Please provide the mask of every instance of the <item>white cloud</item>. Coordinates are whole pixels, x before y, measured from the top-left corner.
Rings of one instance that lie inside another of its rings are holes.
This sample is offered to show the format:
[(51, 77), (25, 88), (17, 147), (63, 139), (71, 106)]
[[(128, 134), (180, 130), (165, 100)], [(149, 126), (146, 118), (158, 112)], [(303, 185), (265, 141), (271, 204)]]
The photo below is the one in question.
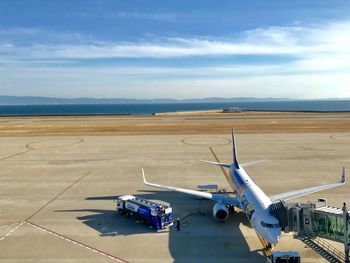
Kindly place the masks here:
[[(198, 74), (196, 77), (182, 69), (154, 68), (121, 68), (88, 69), (84, 68), (26, 68), (14, 71), (10, 69), (0, 71), (0, 89), (2, 94), (23, 95), (59, 96), (68, 97), (107, 97), (158, 98), (162, 97), (187, 98), (210, 97), (214, 96), (227, 97), (243, 96), (264, 97), (316, 98), (339, 97), (350, 97), (350, 92), (348, 86), (350, 82), (350, 75), (346, 73), (329, 73), (299, 74), (288, 75), (270, 74), (253, 75), (249, 77), (232, 77), (228, 68), (196, 68), (194, 74)], [(171, 74), (173, 78), (162, 78)], [(193, 77), (186, 79), (185, 74)], [(207, 74), (211, 74), (209, 79)], [(23, 87), (18, 90), (18, 86)]]
[[(176, 98), (217, 96), (230, 97), (238, 96), (312, 98), (329, 97), (350, 97), (349, 83), (350, 59), (350, 22), (346, 21), (342, 23), (334, 23), (323, 25), (261, 28), (245, 32), (236, 39), (190, 38), (162, 38), (147, 42), (134, 43), (128, 42), (107, 43), (90, 41), (87, 37), (84, 45), (79, 41), (75, 44), (35, 44), (24, 46), (18, 46), (8, 41), (0, 44), (0, 94), (13, 94), (17, 87), (23, 95), (37, 94), (51, 96), (83, 96), (144, 97), (172, 97)], [(252, 61), (243, 64), (219, 65), (214, 66), (199, 64), (192, 67), (148, 66), (139, 67), (102, 65), (98, 66), (78, 64), (73, 67), (69, 64), (77, 60), (111, 58), (184, 58), (213, 56), (242, 55), (242, 54), (271, 56), (276, 55), (287, 55), (288, 59), (282, 63), (257, 64)], [(27, 87), (28, 93), (18, 87)], [(28, 30), (27, 34), (34, 34), (37, 32)], [(0, 30), (0, 37), (6, 32)], [(70, 36), (62, 34), (62, 39)]]
[[(132, 43), (126, 42), (99, 42), (89, 41), (80, 34), (68, 33), (64, 33), (56, 34), (51, 32), (49, 35), (56, 35), (63, 39), (69, 38), (86, 40), (89, 44), (62, 44), (34, 45), (22, 47), (13, 47), (13, 55), (41, 58), (99, 58), (140, 57), (168, 58), (175, 57), (208, 56), (217, 56), (246, 54), (277, 55), (282, 54), (299, 56), (303, 57), (318, 54), (341, 54), (346, 53), (348, 56), (350, 52), (350, 34), (350, 22), (344, 22), (342, 23), (334, 23), (327, 25), (317, 25), (306, 27), (297, 26), (261, 28), (254, 30), (244, 32), (241, 37), (234, 39), (218, 40), (198, 38), (176, 38), (160, 39), (149, 42)], [(13, 35), (22, 33), (32, 35), (39, 34), (47, 36), (48, 34), (38, 29), (14, 29)], [(5, 30), (0, 30), (0, 36), (11, 33)]]
[(199, 39), (183, 39), (174, 41), (171, 39), (161, 43), (141, 43), (137, 44), (131, 43), (106, 43), (82, 45), (40, 45), (36, 44), (29, 47), (13, 47), (13, 55), (23, 57), (48, 59), (49, 58), (78, 59), (101, 58), (165, 58), (184, 57), (207, 56), (242, 55), (247, 54), (252, 55), (256, 54), (269, 55), (273, 55), (284, 54), (288, 55), (311, 51), (310, 47), (273, 45), (269, 44), (245, 43), (239, 43), (207, 40)]

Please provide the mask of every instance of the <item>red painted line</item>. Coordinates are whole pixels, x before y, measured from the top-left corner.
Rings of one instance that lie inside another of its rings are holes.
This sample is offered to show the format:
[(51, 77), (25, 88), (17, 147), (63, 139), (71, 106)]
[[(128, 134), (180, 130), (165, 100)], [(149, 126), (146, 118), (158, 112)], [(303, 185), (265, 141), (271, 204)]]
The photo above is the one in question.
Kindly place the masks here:
[(130, 263), (129, 262), (113, 255), (98, 249), (83, 243), (58, 233), (43, 227), (36, 224), (28, 221), (29, 220), (25, 220), (26, 223), (33, 226), (52, 234), (66, 240), (70, 241), (75, 244), (79, 245), (95, 252), (108, 257), (119, 262), (128, 263)]
[(31, 150), (35, 150), (35, 148), (31, 147), (30, 145), (34, 143), (35, 142), (30, 142), (32, 143), (27, 143), (25, 146), (26, 148)]
[(43, 206), (41, 207), (25, 220), (25, 221), (31, 219), (33, 217), (46, 207), (59, 197), (80, 181), (89, 174), (90, 174), (90, 171), (89, 171), (75, 181), (65, 189), (53, 198)]

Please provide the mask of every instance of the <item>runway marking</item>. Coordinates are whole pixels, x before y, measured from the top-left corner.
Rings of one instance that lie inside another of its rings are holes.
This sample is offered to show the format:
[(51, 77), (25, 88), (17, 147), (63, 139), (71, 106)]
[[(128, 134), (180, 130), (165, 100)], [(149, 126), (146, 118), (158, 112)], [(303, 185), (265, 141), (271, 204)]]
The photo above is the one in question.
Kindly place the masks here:
[[(186, 145), (201, 147), (206, 147), (215, 146), (217, 147), (226, 145), (231, 143), (231, 141), (230, 139), (213, 136), (190, 136), (182, 139), (181, 140), (182, 143)], [(211, 140), (211, 143), (203, 143), (203, 140), (209, 140), (207, 139)], [(195, 141), (199, 139), (201, 140), (198, 142)]]
[[(232, 189), (234, 189), (233, 185), (231, 185), (230, 177), (228, 173), (227, 172), (224, 167), (220, 166), (220, 168), (222, 172), (227, 180)], [(221, 161), (220, 160), (212, 148), (213, 147), (209, 147), (209, 149), (214, 157), (217, 163), (218, 162), (220, 163)]]
[(24, 147), (28, 149), (26, 150), (25, 151), (14, 154), (1, 158), (0, 157), (0, 161), (1, 161), (15, 157), (29, 152), (34, 150), (36, 150), (29, 145), (35, 142), (30, 142), (32, 143), (28, 143), (25, 145), (26, 146)]
[(268, 245), (266, 241), (256, 232), (257, 235), (260, 241), (263, 246), (263, 250), (264, 254), (268, 257), (271, 256), (272, 252), (272, 251), (269, 247), (268, 249)]
[(37, 214), (54, 201), (59, 197), (66, 192), (71, 188), (85, 177), (90, 174), (91, 171), (89, 171), (80, 177), (70, 185), (53, 198), (45, 204), (45, 205), (41, 207), (30, 216), (25, 220), (27, 220), (31, 219), (33, 217)]
[(18, 225), (10, 231), (4, 236), (0, 238), (0, 241), (4, 240), (5, 238), (9, 236), (13, 233), (20, 227), (24, 224), (24, 221), (18, 224), (17, 222)]
[(339, 137), (339, 135), (331, 135), (330, 134), (329, 139), (336, 141), (342, 142), (347, 141), (349, 141), (350, 137), (349, 139), (349, 136), (345, 135)]
[(8, 224), (0, 225), (0, 227), (4, 227), (14, 225), (20, 224), (20, 222), (16, 222)]
[(32, 143), (28, 143), (24, 146), (28, 149), (30, 150), (34, 150), (36, 149), (30, 146), (30, 145), (36, 142), (30, 142)]
[[(11, 158), (19, 156), (29, 152), (38, 149), (31, 146), (36, 143), (43, 142), (41, 141), (34, 141), (36, 142), (31, 142), (26, 144), (25, 147), (28, 150), (14, 154), (0, 158), (0, 161), (6, 160)], [(84, 139), (75, 137), (75, 138), (72, 139), (78, 140), (77, 141), (68, 145), (59, 146), (59, 147), (70, 146), (71, 146), (85, 142), (84, 141)], [(44, 142), (49, 140), (43, 140)]]
[(74, 142), (70, 142), (70, 143), (57, 146), (51, 146), (35, 148), (35, 144), (43, 142), (52, 141), (57, 141), (57, 139), (49, 139), (38, 141), (32, 142), (25, 145), (26, 148), (33, 150), (45, 149), (50, 148), (57, 148), (71, 146), (85, 142), (84, 141), (84, 139), (76, 137), (72, 137), (74, 138), (68, 138), (76, 141)]
[(51, 234), (64, 240), (87, 249), (96, 253), (102, 255), (111, 259), (115, 261), (124, 263), (128, 263), (129, 262), (122, 259), (112, 255), (106, 252), (100, 250), (96, 248), (90, 246), (81, 242), (75, 240), (66, 236), (65, 236), (53, 231), (38, 225), (27, 220), (25, 220), (25, 223), (45, 232)]
[(0, 157), (0, 161), (6, 160), (14, 157), (19, 156), (28, 152), (32, 151), (34, 149), (29, 149), (27, 150), (26, 150), (22, 152), (14, 154), (1, 158)]

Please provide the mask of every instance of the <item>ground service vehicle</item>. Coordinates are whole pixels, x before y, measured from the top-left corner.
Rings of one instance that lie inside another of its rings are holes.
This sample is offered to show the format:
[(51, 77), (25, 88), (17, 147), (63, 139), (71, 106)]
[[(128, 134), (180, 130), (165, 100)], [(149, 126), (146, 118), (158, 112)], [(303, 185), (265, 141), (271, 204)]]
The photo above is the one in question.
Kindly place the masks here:
[(295, 251), (283, 252), (275, 251), (277, 252), (273, 252), (267, 261), (267, 263), (300, 263), (300, 255), (299, 253)]
[(125, 195), (117, 198), (117, 205), (116, 209), (119, 213), (127, 216), (131, 216), (141, 221), (147, 225), (157, 230), (160, 230), (172, 225), (173, 225), (172, 216), (172, 208), (170, 207), (141, 198), (136, 197), (131, 195)]

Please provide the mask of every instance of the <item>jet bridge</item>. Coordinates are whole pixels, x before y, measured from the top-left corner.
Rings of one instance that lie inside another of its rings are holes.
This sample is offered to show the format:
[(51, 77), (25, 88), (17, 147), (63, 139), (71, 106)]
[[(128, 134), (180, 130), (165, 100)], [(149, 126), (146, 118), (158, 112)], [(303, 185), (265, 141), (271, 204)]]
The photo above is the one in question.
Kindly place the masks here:
[[(296, 236), (331, 262), (350, 262), (349, 259), (349, 240), (350, 236), (348, 231), (350, 226), (349, 217), (349, 213), (344, 202), (343, 209), (327, 206), (327, 199), (319, 199), (315, 202), (299, 203), (294, 203), (288, 204), (282, 201), (271, 205), (269, 212), (279, 220), (281, 227), (284, 232), (295, 232)], [(331, 240), (338, 242), (344, 243), (344, 253), (336, 249), (326, 242), (320, 239), (321, 238)], [(329, 259), (333, 255), (338, 255), (337, 257), (338, 261), (335, 258), (333, 261)]]

